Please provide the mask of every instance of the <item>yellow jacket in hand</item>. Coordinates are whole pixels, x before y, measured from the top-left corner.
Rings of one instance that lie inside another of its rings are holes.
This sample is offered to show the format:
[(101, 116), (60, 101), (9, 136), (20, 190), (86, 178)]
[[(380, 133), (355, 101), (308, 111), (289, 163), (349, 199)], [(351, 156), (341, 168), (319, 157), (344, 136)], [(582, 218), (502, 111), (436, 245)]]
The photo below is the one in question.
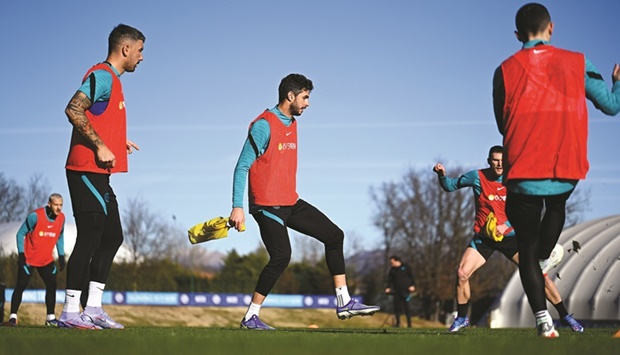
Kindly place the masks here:
[(498, 242), (502, 241), (504, 237), (504, 235), (498, 232), (496, 227), (497, 225), (497, 220), (493, 212), (490, 212), (487, 218), (485, 227), (485, 231), (486, 235)]
[[(228, 230), (232, 228), (229, 224), (229, 218), (221, 217), (217, 217), (195, 225), (188, 230), (188, 236), (190, 243), (195, 244), (217, 239), (227, 238), (228, 234)], [(241, 228), (240, 232), (246, 231), (244, 224)]]

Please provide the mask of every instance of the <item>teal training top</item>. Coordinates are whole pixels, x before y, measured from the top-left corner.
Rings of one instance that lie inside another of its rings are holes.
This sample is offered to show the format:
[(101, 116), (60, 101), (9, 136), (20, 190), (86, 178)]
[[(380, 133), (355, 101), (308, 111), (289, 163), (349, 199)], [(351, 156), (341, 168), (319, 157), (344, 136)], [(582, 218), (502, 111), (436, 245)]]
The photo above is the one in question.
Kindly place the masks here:
[[(18, 253), (24, 253), (24, 246), (25, 238), (26, 234), (33, 231), (38, 219), (36, 212), (31, 212), (26, 219), (19, 229), (16, 235)], [(64, 256), (64, 226), (63, 226), (56, 244), (57, 251), (59, 256)], [(51, 223), (53, 220), (48, 217), (48, 219)], [(47, 214), (47, 207), (46, 209), (46, 216)]]
[[(604, 113), (612, 116), (620, 113), (620, 80), (614, 83), (611, 91), (609, 91), (603, 77), (593, 64), (585, 57), (585, 84), (586, 96), (594, 105), (598, 109)], [(536, 180), (514, 180), (507, 183), (508, 189), (512, 192), (529, 195), (545, 196), (562, 194), (572, 190), (576, 187), (578, 180), (549, 179), (540, 179)], [(503, 108), (505, 97), (503, 76), (500, 65), (496, 71), (493, 79), (494, 101), (494, 106), (495, 116), (500, 128), (499, 124), (503, 119)], [(547, 41), (538, 40), (534, 40), (524, 43), (523, 49), (530, 48), (540, 44), (551, 44)]]
[[(450, 178), (444, 175), (445, 176), (438, 177), (440, 185), (443, 190), (447, 192), (451, 192), (459, 189), (467, 187), (471, 187), (473, 192), (475, 201), (478, 201), (482, 192), (482, 189), (479, 175), (478, 170), (473, 170), (464, 174), (457, 178)], [(510, 237), (515, 236), (514, 228), (512, 231), (505, 235), (505, 237)], [(500, 176), (497, 181), (501, 183), (504, 176)], [(511, 227), (510, 221), (506, 221), (507, 226)]]

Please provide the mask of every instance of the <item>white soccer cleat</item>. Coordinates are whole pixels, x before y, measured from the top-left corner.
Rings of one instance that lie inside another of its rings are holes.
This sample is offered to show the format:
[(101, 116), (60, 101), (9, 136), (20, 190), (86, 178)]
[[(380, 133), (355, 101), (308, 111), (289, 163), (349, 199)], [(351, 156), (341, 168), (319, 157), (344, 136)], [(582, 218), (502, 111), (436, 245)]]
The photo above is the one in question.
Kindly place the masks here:
[(549, 258), (545, 260), (540, 260), (540, 265), (543, 275), (547, 275), (549, 271), (558, 266), (561, 262), (563, 258), (564, 254), (564, 249), (560, 244), (556, 244), (551, 253)]

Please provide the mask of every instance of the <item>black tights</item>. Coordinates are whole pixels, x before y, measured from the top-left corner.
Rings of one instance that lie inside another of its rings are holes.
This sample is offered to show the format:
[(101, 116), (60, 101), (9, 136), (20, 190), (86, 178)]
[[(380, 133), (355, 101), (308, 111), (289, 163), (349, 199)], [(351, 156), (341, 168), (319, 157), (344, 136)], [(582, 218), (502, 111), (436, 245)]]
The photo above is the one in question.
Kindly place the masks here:
[(67, 289), (87, 291), (90, 280), (106, 284), (112, 263), (117, 252), (123, 241), (123, 234), (117, 205), (108, 204), (107, 215), (99, 212), (84, 212), (75, 215), (76, 227), (78, 232), (75, 246), (67, 265)]
[(259, 226), (262, 240), (271, 258), (260, 274), (255, 291), (263, 296), (267, 296), (280, 276), (289, 264), (291, 256), (291, 247), (287, 227), (321, 241), (325, 246), (325, 252), (326, 262), (332, 276), (345, 274), (345, 264), (343, 251), (344, 235), (343, 231), (339, 228), (320, 211), (308, 203), (300, 199), (295, 205), (277, 208), (271, 207), (264, 207), (253, 215)]
[[(508, 192), (506, 207), (507, 216), (516, 231), (519, 256), (519, 271), (524, 290), (527, 296), (533, 313), (546, 310), (546, 302), (543, 276), (539, 264), (539, 260), (549, 258), (551, 251), (556, 244), (564, 227), (566, 202), (573, 190), (560, 195), (544, 196), (526, 195)], [(544, 206), (545, 211), (542, 220), (541, 217)]]
[(36, 268), (46, 287), (45, 301), (47, 314), (54, 314), (56, 300), (57, 278), (57, 271), (55, 263), (53, 262), (45, 266), (41, 267), (26, 266), (18, 268), (17, 282), (12, 295), (11, 304), (11, 313), (17, 313), (17, 312), (22, 301), (22, 297), (23, 291), (28, 287), (33, 272)]

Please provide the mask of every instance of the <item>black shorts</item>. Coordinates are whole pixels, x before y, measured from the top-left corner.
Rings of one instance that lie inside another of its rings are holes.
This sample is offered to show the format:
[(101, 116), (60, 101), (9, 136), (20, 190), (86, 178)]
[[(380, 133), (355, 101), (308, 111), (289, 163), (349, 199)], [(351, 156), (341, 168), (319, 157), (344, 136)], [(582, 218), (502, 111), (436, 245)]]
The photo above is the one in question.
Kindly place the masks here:
[(107, 215), (107, 211), (110, 205), (117, 205), (116, 197), (112, 188), (109, 183), (110, 178), (110, 174), (103, 174), (66, 170), (67, 179), (70, 196), (74, 215), (85, 212), (100, 212)]
[(474, 235), (468, 247), (477, 250), (487, 261), (495, 251), (499, 251), (510, 260), (511, 260), (518, 251), (517, 246), (517, 241), (515, 236), (509, 237), (504, 237), (502, 241), (497, 242), (485, 236), (478, 235)]

